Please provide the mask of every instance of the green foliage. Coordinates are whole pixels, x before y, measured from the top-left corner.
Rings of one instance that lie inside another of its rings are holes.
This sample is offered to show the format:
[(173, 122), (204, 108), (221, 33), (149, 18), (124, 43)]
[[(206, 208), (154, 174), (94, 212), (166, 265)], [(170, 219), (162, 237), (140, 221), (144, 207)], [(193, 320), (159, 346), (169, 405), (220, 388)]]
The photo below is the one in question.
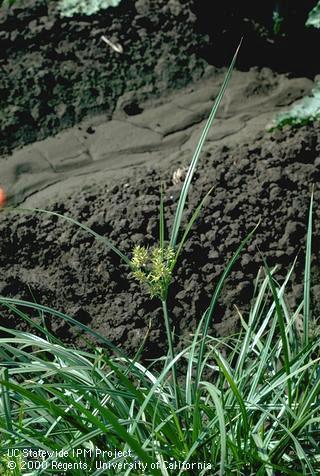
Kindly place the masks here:
[[(29, 333), (6, 329), (7, 336), (0, 339), (0, 355), (2, 367), (7, 369), (0, 379), (0, 419), (2, 451), (6, 452), (8, 448), (33, 446), (46, 452), (44, 459), (49, 468), (54, 458), (48, 454), (54, 450), (67, 452), (62, 462), (75, 465), (80, 458), (86, 466), (67, 472), (71, 476), (108, 474), (141, 475), (142, 471), (132, 465), (137, 460), (147, 468), (146, 474), (178, 476), (187, 467), (186, 474), (291, 475), (317, 475), (320, 470), (320, 454), (317, 442), (320, 438), (319, 415), (320, 382), (318, 370), (320, 337), (310, 332), (307, 345), (298, 332), (302, 316), (303, 302), (295, 309), (288, 308), (286, 293), (294, 267), (292, 267), (282, 285), (274, 279), (274, 270), (265, 269), (265, 276), (258, 274), (251, 310), (246, 320), (240, 313), (242, 328), (239, 334), (222, 339), (206, 336), (206, 352), (201, 363), (198, 359), (203, 337), (199, 326), (191, 343), (182, 346), (174, 361), (167, 362), (161, 371), (161, 360), (147, 368), (135, 359), (109, 355), (108, 349), (98, 348), (86, 351), (67, 346), (43, 328), (39, 337)], [(0, 298), (1, 304), (23, 319), (30, 319), (19, 309), (25, 305), (16, 299)], [(182, 369), (178, 386), (179, 404), (174, 396), (177, 392), (172, 379), (172, 368), (175, 363)], [(35, 309), (48, 316), (56, 311), (35, 304)], [(101, 474), (98, 469), (101, 459), (110, 463), (110, 468)], [(99, 451), (110, 451), (113, 456), (103, 459)], [(199, 385), (195, 386), (196, 368), (200, 368)], [(115, 456), (118, 450), (125, 452), (119, 457)], [(310, 248), (305, 261), (310, 262)], [(158, 461), (158, 468), (151, 465)], [(187, 470), (193, 464), (193, 472)]]
[(272, 130), (284, 127), (286, 125), (296, 126), (300, 126), (314, 122), (320, 118), (320, 81), (312, 91), (312, 95), (304, 98), (291, 106), (289, 110), (279, 113), (271, 123), (268, 127), (269, 130)]
[[(110, 7), (115, 7), (120, 4), (121, 0), (58, 0), (58, 8), (60, 12), (61, 16), (67, 17), (71, 17), (78, 14), (85, 15), (91, 15)], [(8, 6), (12, 6), (13, 4), (18, 2), (18, 0), (4, 0), (0, 1), (0, 5)]]
[(74, 15), (79, 14), (91, 15), (96, 13), (101, 10), (106, 9), (112, 6), (114, 7), (118, 5), (122, 0), (59, 0), (59, 9), (61, 13), (61, 16), (70, 17)]
[(315, 7), (310, 12), (307, 20), (306, 23), (307, 26), (311, 26), (315, 28), (320, 28), (320, 0)]
[[(23, 458), (21, 453), (18, 453), (17, 456), (12, 457), (5, 454), (2, 457), (0, 454), (0, 472), (1, 476), (20, 476), (22, 473), (23, 475), (22, 470)], [(15, 466), (14, 471), (11, 467), (12, 462), (13, 462)]]
[(281, 33), (281, 29), (284, 19), (284, 17), (280, 14), (278, 4), (275, 9), (273, 11), (273, 17), (272, 15), (273, 23), (273, 33), (274, 35), (278, 35)]
[[(293, 476), (303, 474), (317, 475), (320, 470), (320, 454), (317, 442), (320, 437), (319, 416), (320, 381), (318, 369), (319, 361), (319, 335), (310, 331), (317, 325), (312, 321), (310, 304), (312, 213), (312, 201), (310, 208), (305, 266), (304, 301), (295, 309), (289, 309), (286, 292), (294, 266), (282, 284), (278, 283), (267, 262), (257, 278), (251, 311), (246, 319), (239, 313), (242, 328), (239, 334), (220, 340), (209, 335), (209, 326), (225, 282), (241, 252), (253, 234), (255, 229), (242, 241), (224, 270), (213, 292), (209, 307), (202, 317), (190, 342), (180, 342), (176, 347), (167, 306), (167, 295), (174, 269), (186, 239), (210, 192), (200, 202), (183, 231), (181, 225), (190, 186), (205, 140), (229, 81), (236, 57), (236, 53), (201, 136), (181, 191), (172, 228), (166, 241), (163, 194), (161, 190), (159, 230), (159, 245), (150, 250), (139, 245), (134, 248), (131, 259), (125, 255), (109, 240), (70, 218), (42, 210), (34, 211), (60, 217), (80, 227), (105, 243), (128, 267), (130, 273), (149, 288), (151, 295), (161, 299), (168, 344), (168, 355), (147, 366), (138, 360), (142, 348), (133, 358), (126, 356), (105, 339), (71, 317), (42, 305), (0, 296), (0, 304), (14, 316), (24, 320), (37, 331), (37, 335), (13, 329), (0, 328), (0, 420), (2, 456), (0, 462), (8, 472), (7, 449), (32, 447), (44, 451), (44, 466), (31, 472), (32, 476), (57, 473), (52, 465), (58, 458), (49, 454), (53, 451), (64, 451), (61, 463), (69, 464), (69, 476), (132, 475), (179, 476), (183, 474), (212, 475), (236, 474), (240, 476), (286, 474)], [(97, 344), (85, 351), (64, 344), (29, 315), (36, 315), (59, 318), (94, 337)], [(21, 453), (17, 458), (18, 468), (23, 465)], [(100, 467), (104, 461), (109, 467)], [(99, 340), (104, 347), (97, 347)]]

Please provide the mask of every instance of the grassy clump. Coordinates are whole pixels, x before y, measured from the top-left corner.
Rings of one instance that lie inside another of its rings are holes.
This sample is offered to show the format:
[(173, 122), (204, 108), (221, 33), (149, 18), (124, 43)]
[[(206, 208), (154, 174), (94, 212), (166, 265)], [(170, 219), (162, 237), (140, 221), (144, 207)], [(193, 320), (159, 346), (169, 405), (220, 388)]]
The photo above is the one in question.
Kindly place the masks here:
[[(108, 240), (70, 218), (62, 218), (79, 226), (101, 240), (128, 265), (129, 272), (162, 304), (169, 354), (147, 366), (140, 358), (143, 344), (135, 357), (128, 357), (101, 336), (67, 315), (38, 304), (0, 297), (0, 305), (36, 328), (39, 336), (16, 330), (0, 328), (4, 336), (0, 340), (1, 375), (0, 380), (0, 436), (2, 455), (0, 459), (3, 471), (17, 476), (24, 474), (32, 475), (65, 473), (72, 475), (138, 475), (142, 474), (170, 476), (191, 475), (229, 475), (316, 474), (320, 468), (320, 455), (317, 443), (320, 437), (319, 420), (320, 380), (318, 370), (319, 338), (311, 332), (310, 293), (310, 274), (312, 223), (312, 206), (311, 202), (307, 240), (304, 300), (297, 309), (291, 310), (287, 304), (286, 290), (292, 271), (280, 285), (266, 264), (257, 279), (251, 312), (246, 319), (240, 314), (242, 329), (239, 334), (221, 340), (209, 335), (210, 322), (225, 281), (242, 250), (253, 234), (255, 229), (242, 241), (225, 269), (212, 294), (211, 302), (189, 342), (176, 347), (167, 302), (167, 297), (174, 270), (187, 237), (204, 204), (207, 194), (195, 210), (185, 229), (181, 233), (181, 222), (190, 185), (208, 132), (228, 83), (236, 57), (235, 55), (202, 134), (189, 168), (180, 195), (172, 228), (166, 240), (163, 198), (161, 193), (159, 220), (159, 245), (152, 250), (136, 246), (130, 259)], [(30, 313), (61, 318), (92, 335), (102, 345), (86, 351), (67, 346), (30, 318)], [(30, 447), (43, 454), (36, 465), (23, 451)], [(53, 216), (60, 214), (38, 210)], [(19, 451), (10, 457), (13, 448)]]
[[(72, 467), (69, 475), (127, 474), (136, 475), (143, 474), (141, 467), (146, 467), (149, 475), (208, 474), (268, 475), (275, 474), (317, 474), (320, 469), (320, 455), (318, 443), (320, 437), (319, 416), (320, 383), (319, 372), (319, 337), (308, 329), (307, 339), (300, 322), (304, 320), (303, 302), (294, 311), (287, 306), (286, 291), (292, 269), (281, 285), (276, 282), (271, 271), (267, 268), (258, 275), (251, 311), (246, 321), (240, 313), (242, 328), (240, 334), (223, 339), (207, 336), (205, 350), (201, 362), (199, 358), (203, 340), (201, 323), (191, 342), (159, 371), (161, 360), (147, 368), (139, 361), (120, 355), (110, 355), (103, 347), (86, 352), (66, 346), (44, 329), (41, 337), (14, 330), (5, 330), (10, 336), (0, 339), (0, 353), (2, 365), (0, 415), (1, 447), (5, 455), (8, 448), (43, 448), (47, 468), (52, 467), (56, 458), (49, 456), (52, 451), (64, 451), (67, 456), (59, 459)], [(1, 303), (13, 312), (27, 305), (49, 315), (55, 312), (43, 307), (2, 298)], [(179, 377), (178, 390), (172, 378), (173, 364), (186, 369)], [(81, 458), (86, 468), (78, 469), (76, 464)], [(103, 473), (98, 471), (103, 461), (108, 464)], [(51, 474), (34, 471), (29, 474)], [(28, 317), (20, 310), (20, 317)], [(102, 451), (109, 451), (107, 458)]]

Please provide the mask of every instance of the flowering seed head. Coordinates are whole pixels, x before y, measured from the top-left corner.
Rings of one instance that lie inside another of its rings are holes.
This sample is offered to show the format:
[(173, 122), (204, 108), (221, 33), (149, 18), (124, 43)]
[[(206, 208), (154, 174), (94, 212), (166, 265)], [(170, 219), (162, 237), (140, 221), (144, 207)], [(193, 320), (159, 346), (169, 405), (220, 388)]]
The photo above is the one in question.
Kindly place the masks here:
[(175, 256), (174, 250), (169, 247), (157, 247), (150, 250), (137, 244), (133, 250), (133, 254), (131, 262), (132, 268), (132, 276), (142, 284), (147, 285), (151, 297), (156, 297), (163, 299), (166, 294), (172, 278), (172, 269), (171, 269)]
[(147, 263), (149, 258), (148, 254), (148, 250), (146, 248), (139, 245), (136, 245), (133, 250), (133, 254), (132, 263), (133, 267), (138, 268), (144, 267)]

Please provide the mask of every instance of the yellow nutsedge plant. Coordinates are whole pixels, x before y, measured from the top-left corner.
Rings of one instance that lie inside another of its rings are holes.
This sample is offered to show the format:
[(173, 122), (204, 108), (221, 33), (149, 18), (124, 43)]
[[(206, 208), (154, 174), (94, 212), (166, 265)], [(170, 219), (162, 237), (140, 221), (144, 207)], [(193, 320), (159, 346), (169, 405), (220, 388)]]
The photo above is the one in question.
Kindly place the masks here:
[[(241, 43), (240, 43), (229, 67), (222, 85), (217, 95), (189, 166), (182, 186), (174, 215), (173, 223), (168, 233), (167, 242), (165, 236), (165, 223), (163, 190), (161, 189), (159, 232), (159, 245), (151, 249), (138, 245), (133, 248), (131, 257), (129, 257), (110, 241), (108, 237), (103, 236), (91, 229), (86, 225), (59, 213), (38, 208), (34, 209), (22, 208), (12, 210), (44, 213), (53, 216), (60, 217), (84, 230), (98, 240), (102, 242), (110, 249), (130, 268), (131, 274), (140, 284), (147, 286), (151, 296), (161, 301), (168, 344), (168, 362), (171, 362), (174, 396), (176, 407), (179, 408), (180, 397), (178, 389), (178, 385), (174, 347), (174, 335), (168, 310), (167, 298), (172, 279), (173, 271), (181, 253), (185, 242), (193, 225), (197, 219), (212, 189), (205, 195), (193, 212), (186, 225), (182, 230), (182, 220), (190, 187), (203, 147), (211, 126), (223, 97), (231, 76)], [(204, 316), (201, 345), (198, 358), (197, 376), (194, 385), (195, 390), (199, 387), (206, 338), (216, 302), (222, 288), (222, 284), (243, 248), (252, 236), (253, 231), (243, 241), (223, 274), (212, 298), (210, 306)], [(1, 193), (0, 195), (0, 208), (1, 206)]]

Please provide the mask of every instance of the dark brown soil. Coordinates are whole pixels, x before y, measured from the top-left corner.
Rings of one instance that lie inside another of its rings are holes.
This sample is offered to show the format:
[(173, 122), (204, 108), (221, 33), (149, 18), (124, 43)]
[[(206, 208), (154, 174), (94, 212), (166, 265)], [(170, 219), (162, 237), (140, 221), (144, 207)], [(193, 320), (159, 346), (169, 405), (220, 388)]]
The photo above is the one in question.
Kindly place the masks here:
[[(84, 119), (100, 114), (106, 119), (110, 118), (119, 98), (128, 93), (129, 114), (137, 114), (139, 101), (158, 96), (168, 90), (176, 90), (202, 76), (207, 63), (220, 67), (228, 64), (242, 36), (245, 40), (237, 64), (239, 69), (247, 69), (253, 66), (269, 66), (275, 70), (312, 78), (319, 72), (318, 62), (312, 60), (311, 52), (319, 40), (319, 30), (304, 27), (308, 13), (314, 5), (314, 0), (299, 2), (280, 2), (272, 0), (264, 5), (260, 2), (227, 0), (208, 7), (207, 3), (193, 0), (123, 0), (117, 8), (112, 8), (93, 16), (59, 17), (55, 1), (31, 0), (17, 0), (12, 8), (0, 7), (0, 156), (13, 148), (45, 138), (74, 125)], [(123, 54), (116, 53), (101, 40), (102, 34), (123, 47)], [(275, 34), (273, 16), (277, 7), (283, 20), (280, 31)]]
[[(202, 75), (206, 62), (195, 53), (207, 42), (207, 36), (195, 32), (195, 17), (190, 8), (194, 0), (175, 1), (151, 0), (123, 0), (117, 8), (112, 8), (93, 16), (78, 16), (71, 18), (60, 18), (54, 1), (44, 2), (40, 0), (18, 0), (12, 8), (0, 7), (0, 155), (15, 147), (50, 136), (92, 115), (103, 114), (106, 119), (111, 116), (119, 97), (128, 92), (138, 91), (138, 100), (156, 96), (165, 90), (179, 88)], [(123, 54), (116, 53), (101, 40), (102, 34), (123, 47)]]
[[(254, 279), (262, 262), (262, 256), (267, 258), (269, 266), (280, 264), (279, 279), (286, 274), (296, 255), (300, 253), (296, 270), (293, 274), (293, 304), (298, 302), (301, 296), (302, 269), (307, 216), (312, 184), (315, 184), (315, 223), (318, 228), (320, 195), (317, 183), (320, 177), (320, 125), (262, 135), (251, 142), (228, 147), (220, 147), (213, 157), (209, 144), (206, 149), (189, 197), (188, 206), (190, 212), (209, 188), (214, 185), (214, 191), (184, 250), (170, 294), (170, 310), (177, 334), (187, 336), (192, 332), (209, 302), (210, 297), (227, 261), (248, 232), (261, 220), (260, 226), (253, 240), (243, 254), (224, 291), (213, 319), (213, 327), (218, 334), (225, 334), (235, 329), (238, 320), (233, 305), (245, 312), (252, 297)], [(151, 330), (146, 349), (155, 355), (165, 347), (164, 329), (159, 302), (153, 300), (127, 275), (128, 271), (110, 251), (85, 233), (59, 219), (39, 215), (17, 214), (14, 219), (2, 213), (0, 255), (1, 272), (0, 295), (31, 299), (70, 314), (132, 353), (142, 341), (151, 319)], [(165, 181), (165, 202), (169, 230), (181, 185), (172, 185), (172, 174), (178, 163), (168, 171), (163, 171), (159, 168), (137, 169), (136, 175), (127, 180), (121, 180), (116, 184), (110, 183), (71, 194), (63, 203), (56, 203), (52, 209), (80, 220), (102, 235), (107, 236), (129, 255), (135, 243), (153, 245), (158, 232), (158, 212), (160, 180)], [(47, 318), (48, 325), (58, 336), (71, 341), (79, 340), (74, 330), (56, 319)], [(315, 285), (316, 309), (318, 308), (319, 288)], [(18, 325), (12, 317), (4, 322), (11, 326)]]
[[(77, 219), (111, 240), (130, 256), (134, 244), (154, 245), (157, 236), (160, 183), (164, 181), (167, 225), (170, 229), (181, 186), (172, 182), (174, 170), (189, 165), (191, 144), (198, 139), (198, 126), (207, 114), (218, 90), (219, 74), (205, 60), (217, 66), (228, 63), (241, 36), (247, 36), (239, 58), (240, 68), (270, 65), (276, 69), (304, 74), (311, 78), (318, 72), (318, 64), (311, 65), (307, 55), (315, 41), (315, 32), (306, 31), (304, 24), (310, 2), (292, 3), (285, 15), (286, 35), (272, 33), (272, 14), (276, 1), (262, 8), (260, 3), (227, 1), (216, 7), (215, 17), (208, 14), (207, 2), (188, 0), (123, 0), (119, 7), (94, 16), (60, 19), (55, 3), (38, 0), (20, 0), (12, 10), (0, 9), (0, 155), (73, 126), (77, 126), (49, 143), (38, 143), (1, 159), (0, 185), (6, 189), (12, 204), (30, 198), (36, 204)], [(212, 331), (222, 335), (233, 332), (239, 322), (234, 304), (245, 314), (249, 307), (256, 275), (266, 256), (269, 266), (280, 265), (277, 277), (281, 282), (298, 253), (296, 269), (292, 276), (291, 304), (295, 305), (301, 300), (306, 226), (312, 183), (315, 187), (315, 231), (319, 227), (320, 125), (272, 133), (260, 132), (274, 112), (300, 98), (311, 88), (311, 80), (280, 77), (269, 70), (257, 68), (246, 74), (252, 79), (231, 86), (217, 120), (218, 130), (206, 145), (188, 200), (187, 217), (212, 185), (214, 190), (183, 251), (170, 292), (169, 303), (177, 337), (189, 337), (206, 308), (221, 273), (240, 242), (260, 219), (260, 226), (232, 273), (213, 316)], [(0, 294), (37, 302), (67, 313), (132, 354), (142, 342), (150, 326), (145, 355), (157, 356), (166, 348), (164, 327), (160, 306), (128, 276), (128, 269), (100, 242), (61, 219), (33, 213), (0, 213)], [(46, 315), (47, 328), (66, 341), (83, 345), (79, 331), (60, 320)], [(177, 90), (201, 77), (215, 84), (205, 85), (180, 97)], [(28, 329), (20, 320), (4, 310), (1, 325)], [(319, 313), (319, 275), (315, 269), (313, 283), (314, 315)], [(100, 40), (102, 35), (123, 46), (124, 53), (119, 55)], [(93, 186), (85, 178), (91, 174), (100, 176)], [(112, 147), (105, 152), (104, 132)], [(316, 239), (314, 245), (315, 259), (320, 255)], [(92, 117), (89, 127), (78, 122)], [(169, 91), (171, 95), (167, 102), (161, 98)], [(187, 100), (195, 96), (200, 104)]]

